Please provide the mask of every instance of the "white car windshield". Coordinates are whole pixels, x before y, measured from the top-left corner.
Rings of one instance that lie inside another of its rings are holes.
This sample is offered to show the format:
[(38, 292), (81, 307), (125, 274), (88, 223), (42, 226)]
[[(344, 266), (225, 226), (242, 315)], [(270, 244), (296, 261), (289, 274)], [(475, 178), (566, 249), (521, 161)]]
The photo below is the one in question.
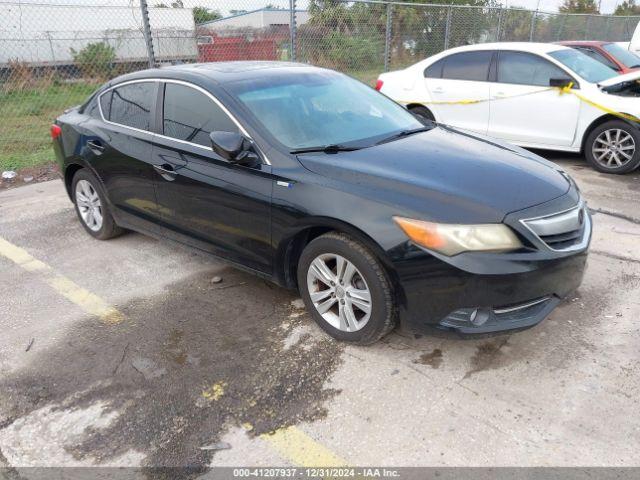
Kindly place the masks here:
[(577, 50), (571, 49), (564, 49), (548, 53), (552, 57), (560, 62), (581, 77), (591, 83), (598, 83), (617, 76), (618, 72), (597, 61)]

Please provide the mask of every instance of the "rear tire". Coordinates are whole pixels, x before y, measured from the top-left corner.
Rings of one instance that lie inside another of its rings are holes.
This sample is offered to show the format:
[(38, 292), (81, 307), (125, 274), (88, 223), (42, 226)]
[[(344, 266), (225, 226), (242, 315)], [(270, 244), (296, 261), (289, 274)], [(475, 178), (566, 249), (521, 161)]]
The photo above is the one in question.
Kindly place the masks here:
[(372, 344), (392, 330), (395, 325), (397, 315), (391, 283), (381, 263), (367, 247), (347, 235), (335, 232), (331, 232), (315, 239), (309, 243), (302, 253), (298, 265), (297, 279), (301, 296), (308, 310), (318, 325), (326, 332), (337, 340), (363, 345)]
[(72, 186), (71, 190), (76, 212), (81, 223), (85, 230), (93, 237), (100, 240), (105, 240), (113, 238), (122, 234), (125, 231), (115, 223), (99, 181), (91, 172), (86, 169), (81, 169), (76, 172), (72, 180)]
[(585, 144), (585, 156), (590, 165), (596, 170), (600, 172), (614, 174), (624, 174), (635, 170), (640, 164), (640, 129), (620, 120), (611, 120), (595, 128), (589, 135)]
[(423, 124), (427, 125), (435, 123), (435, 118), (431, 111), (427, 107), (421, 106), (414, 106), (409, 111), (420, 120)]

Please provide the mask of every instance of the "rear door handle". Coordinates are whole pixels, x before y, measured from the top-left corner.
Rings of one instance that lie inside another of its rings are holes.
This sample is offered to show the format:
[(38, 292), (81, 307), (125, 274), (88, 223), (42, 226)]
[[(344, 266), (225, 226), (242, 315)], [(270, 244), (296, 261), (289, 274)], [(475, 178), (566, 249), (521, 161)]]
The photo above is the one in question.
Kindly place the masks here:
[(171, 181), (175, 179), (176, 172), (173, 166), (165, 163), (166, 164), (158, 165), (153, 165), (154, 169), (156, 169), (161, 175), (165, 180)]
[(94, 154), (99, 155), (103, 153), (105, 149), (104, 145), (98, 140), (88, 140), (86, 143), (87, 146)]

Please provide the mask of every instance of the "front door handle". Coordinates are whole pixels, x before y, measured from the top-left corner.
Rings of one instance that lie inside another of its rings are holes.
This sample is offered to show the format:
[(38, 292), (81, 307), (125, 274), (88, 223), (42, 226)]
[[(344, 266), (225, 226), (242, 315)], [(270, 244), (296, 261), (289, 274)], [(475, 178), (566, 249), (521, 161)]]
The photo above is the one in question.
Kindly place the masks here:
[(87, 147), (95, 154), (97, 155), (101, 155), (104, 151), (105, 148), (99, 140), (88, 140), (86, 143)]

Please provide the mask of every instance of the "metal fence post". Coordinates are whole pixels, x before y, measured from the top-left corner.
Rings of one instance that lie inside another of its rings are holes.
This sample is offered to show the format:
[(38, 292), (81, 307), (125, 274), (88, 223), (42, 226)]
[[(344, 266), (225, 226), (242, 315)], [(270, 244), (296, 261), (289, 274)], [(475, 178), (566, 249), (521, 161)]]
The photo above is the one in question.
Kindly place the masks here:
[(146, 0), (140, 0), (140, 4), (143, 26), (143, 32), (145, 40), (147, 50), (149, 65), (150, 68), (154, 68), (156, 65), (153, 41), (151, 34), (148, 7)]
[(444, 50), (448, 49), (449, 47), (449, 41), (451, 24), (452, 16), (452, 8), (453, 7), (449, 6), (447, 12), (447, 14), (445, 28)]
[(296, 0), (289, 0), (290, 12), (290, 60), (293, 62), (297, 61), (297, 35)]
[(387, 3), (386, 12), (385, 42), (384, 61), (384, 70), (385, 72), (389, 71), (390, 58), (391, 52), (392, 23), (392, 19), (393, 11), (391, 3)]
[(496, 36), (496, 42), (500, 42), (501, 31), (502, 27), (504, 10), (504, 7), (500, 7), (498, 21)]
[(535, 31), (537, 15), (538, 11), (534, 11), (532, 15), (530, 30), (530, 34), (529, 41), (533, 42)]

